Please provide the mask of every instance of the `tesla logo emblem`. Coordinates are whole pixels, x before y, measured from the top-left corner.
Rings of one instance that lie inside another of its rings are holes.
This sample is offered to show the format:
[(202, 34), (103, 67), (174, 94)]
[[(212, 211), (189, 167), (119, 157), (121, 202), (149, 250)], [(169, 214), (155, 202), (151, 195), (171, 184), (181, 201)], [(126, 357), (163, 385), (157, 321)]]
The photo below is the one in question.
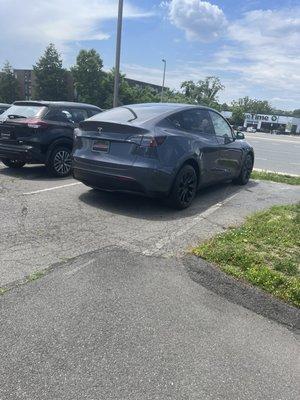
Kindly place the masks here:
[(102, 127), (98, 127), (98, 133), (101, 134), (103, 130), (103, 128)]

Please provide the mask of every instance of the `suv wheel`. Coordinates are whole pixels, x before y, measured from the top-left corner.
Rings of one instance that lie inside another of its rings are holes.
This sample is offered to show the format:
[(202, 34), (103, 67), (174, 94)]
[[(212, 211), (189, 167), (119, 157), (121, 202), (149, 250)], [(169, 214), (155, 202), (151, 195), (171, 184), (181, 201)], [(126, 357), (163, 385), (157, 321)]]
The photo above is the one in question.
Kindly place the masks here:
[(2, 163), (8, 167), (16, 169), (21, 168), (26, 164), (25, 162), (17, 160), (5, 159), (1, 159)]
[(70, 175), (71, 173), (72, 162), (71, 153), (71, 149), (67, 147), (63, 146), (59, 146), (53, 150), (49, 158), (47, 165), (47, 167), (50, 173), (55, 176), (60, 177), (65, 177)]
[(246, 157), (242, 166), (240, 174), (237, 178), (233, 179), (233, 183), (240, 185), (246, 185), (248, 182), (250, 178), (251, 173), (253, 169), (253, 159), (251, 155), (249, 153)]
[(197, 175), (195, 169), (190, 165), (185, 165), (179, 172), (176, 177), (169, 197), (168, 202), (171, 206), (177, 209), (184, 209), (190, 206), (196, 194), (197, 190)]

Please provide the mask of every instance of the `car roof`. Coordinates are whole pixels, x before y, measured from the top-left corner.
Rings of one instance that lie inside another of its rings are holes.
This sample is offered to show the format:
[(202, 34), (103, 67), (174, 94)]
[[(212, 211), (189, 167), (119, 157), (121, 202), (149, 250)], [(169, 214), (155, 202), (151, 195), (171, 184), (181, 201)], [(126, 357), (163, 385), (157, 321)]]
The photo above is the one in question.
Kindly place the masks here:
[(182, 103), (142, 103), (138, 104), (134, 104), (124, 105), (124, 107), (135, 108), (152, 108), (150, 107), (161, 108), (162, 113), (163, 112), (174, 111), (182, 109), (195, 108), (200, 108), (211, 109), (211, 108), (198, 104), (197, 105)]
[(29, 100), (27, 101), (16, 101), (12, 104), (17, 105), (28, 105), (45, 106), (62, 107), (60, 106), (71, 107), (75, 107), (82, 108), (80, 107), (89, 108), (93, 108), (98, 110), (102, 109), (97, 106), (85, 103), (72, 102), (62, 101), (46, 101), (40, 100), (42, 101), (35, 101)]
[(0, 107), (9, 107), (12, 105), (10, 104), (4, 103), (0, 103)]

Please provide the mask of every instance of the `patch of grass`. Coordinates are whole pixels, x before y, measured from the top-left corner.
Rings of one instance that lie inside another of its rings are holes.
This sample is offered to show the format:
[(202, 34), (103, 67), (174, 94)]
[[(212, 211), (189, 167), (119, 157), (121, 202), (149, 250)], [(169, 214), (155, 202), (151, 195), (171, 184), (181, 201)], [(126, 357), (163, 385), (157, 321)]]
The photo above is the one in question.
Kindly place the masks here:
[(28, 282), (32, 282), (44, 276), (46, 272), (44, 271), (36, 271), (34, 272), (27, 277), (26, 281)]
[(231, 229), (198, 246), (193, 250), (194, 254), (208, 261), (215, 263), (225, 272), (239, 279), (244, 279), (270, 293), (300, 308), (300, 204), (285, 206), (276, 206), (266, 211), (257, 213), (247, 218), (246, 222), (240, 227)]
[(252, 171), (251, 178), (254, 179), (272, 181), (280, 183), (284, 183), (292, 185), (300, 185), (300, 175), (299, 177), (288, 175), (275, 173), (271, 172), (261, 171)]
[(1, 288), (0, 286), (0, 296), (4, 294), (4, 293), (8, 291), (9, 290), (5, 288)]

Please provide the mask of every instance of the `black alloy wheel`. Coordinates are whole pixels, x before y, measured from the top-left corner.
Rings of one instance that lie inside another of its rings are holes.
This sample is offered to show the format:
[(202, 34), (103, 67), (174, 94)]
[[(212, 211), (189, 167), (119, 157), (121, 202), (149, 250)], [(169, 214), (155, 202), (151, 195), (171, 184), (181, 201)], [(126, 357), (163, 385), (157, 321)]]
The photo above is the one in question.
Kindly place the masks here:
[(195, 169), (190, 165), (185, 165), (179, 172), (176, 177), (173, 186), (169, 199), (169, 204), (178, 209), (184, 209), (190, 206), (196, 194), (197, 190), (197, 175)]
[(48, 169), (52, 175), (59, 177), (65, 177), (70, 175), (71, 173), (72, 163), (71, 150), (67, 147), (61, 146), (63, 147), (58, 147), (53, 150), (47, 164)]
[(249, 181), (253, 168), (253, 159), (251, 155), (249, 154), (248, 154), (245, 159), (243, 165), (241, 169), (240, 175), (235, 179), (232, 181), (236, 184), (242, 185), (246, 185)]

